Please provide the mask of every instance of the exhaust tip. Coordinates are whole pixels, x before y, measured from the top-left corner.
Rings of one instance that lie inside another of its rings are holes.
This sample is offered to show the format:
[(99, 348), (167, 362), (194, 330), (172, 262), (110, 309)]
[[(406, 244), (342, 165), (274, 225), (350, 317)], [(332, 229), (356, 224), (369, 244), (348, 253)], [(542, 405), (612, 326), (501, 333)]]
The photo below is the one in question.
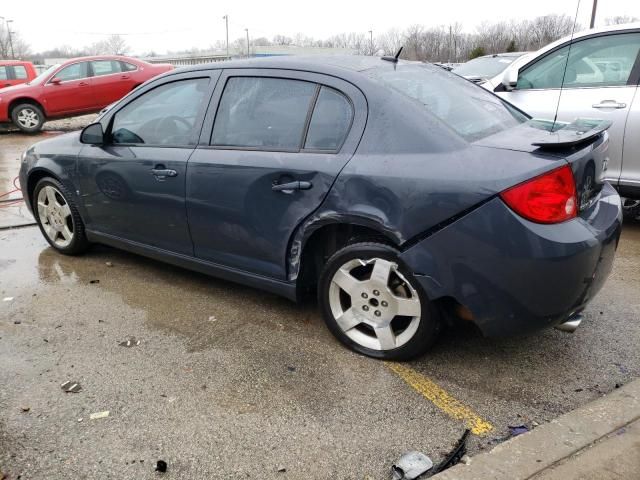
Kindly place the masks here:
[(571, 333), (575, 332), (582, 322), (583, 318), (582, 314), (578, 313), (572, 315), (567, 321), (554, 327), (557, 329), (564, 332)]

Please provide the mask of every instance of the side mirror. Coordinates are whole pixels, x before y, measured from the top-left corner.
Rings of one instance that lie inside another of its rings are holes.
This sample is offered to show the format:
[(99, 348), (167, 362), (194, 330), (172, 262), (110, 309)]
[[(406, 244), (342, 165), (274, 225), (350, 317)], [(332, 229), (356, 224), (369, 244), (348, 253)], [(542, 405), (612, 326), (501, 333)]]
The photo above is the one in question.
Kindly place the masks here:
[(104, 144), (104, 134), (102, 124), (98, 122), (89, 125), (83, 129), (80, 138), (80, 142), (84, 144), (95, 145), (100, 146)]
[(57, 78), (54, 78), (49, 82), (54, 85), (59, 85), (61, 83), (61, 79)]
[(508, 68), (505, 72), (501, 84), (508, 90), (512, 90), (516, 87), (518, 80), (518, 68)]

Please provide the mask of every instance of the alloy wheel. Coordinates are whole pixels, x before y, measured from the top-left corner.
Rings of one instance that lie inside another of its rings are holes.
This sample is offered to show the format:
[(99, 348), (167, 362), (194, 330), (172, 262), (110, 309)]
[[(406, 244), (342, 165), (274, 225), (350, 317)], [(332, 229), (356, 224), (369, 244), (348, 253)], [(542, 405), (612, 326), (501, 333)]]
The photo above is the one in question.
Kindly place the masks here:
[(17, 114), (17, 121), (22, 127), (27, 128), (33, 128), (38, 125), (40, 120), (39, 115), (35, 110), (28, 108), (24, 108)]
[(59, 190), (50, 185), (46, 185), (39, 191), (37, 201), (38, 216), (44, 231), (50, 241), (54, 243), (57, 247), (64, 248), (68, 247), (74, 239), (74, 228), (71, 210), (69, 205)]
[(421, 318), (421, 303), (417, 291), (401, 273), (396, 263), (381, 258), (353, 259), (345, 263), (334, 273), (329, 289), (329, 305), (335, 321), (344, 334), (359, 345), (370, 349), (382, 351), (390, 350), (400, 347), (410, 341), (417, 331)]

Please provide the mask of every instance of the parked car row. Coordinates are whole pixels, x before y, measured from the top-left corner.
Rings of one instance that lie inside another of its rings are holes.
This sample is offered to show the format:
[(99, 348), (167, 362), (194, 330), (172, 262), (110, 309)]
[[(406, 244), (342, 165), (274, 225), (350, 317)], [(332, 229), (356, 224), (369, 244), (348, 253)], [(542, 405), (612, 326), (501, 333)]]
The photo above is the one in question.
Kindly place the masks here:
[(550, 44), (535, 53), (493, 55), (473, 60), (453, 71), (481, 85), (534, 117), (552, 119), (556, 116), (559, 121), (570, 122), (578, 118), (596, 118), (610, 120), (613, 124), (609, 130), (610, 146), (604, 178), (617, 188), (622, 196), (640, 200), (640, 98), (638, 94), (640, 81), (640, 23), (589, 30), (566, 37)]
[[(47, 120), (98, 112), (108, 105), (118, 100), (146, 81), (174, 68), (167, 64), (152, 64), (132, 58), (119, 56), (98, 56), (71, 59), (61, 64), (53, 65), (36, 77), (32, 65), (29, 71), (32, 77), (22, 83), (0, 89), (0, 123), (12, 123), (24, 132), (31, 133), (39, 131)], [(4, 67), (12, 78), (18, 76), (15, 72), (21, 72), (20, 68), (27, 69), (28, 63), (10, 62)]]

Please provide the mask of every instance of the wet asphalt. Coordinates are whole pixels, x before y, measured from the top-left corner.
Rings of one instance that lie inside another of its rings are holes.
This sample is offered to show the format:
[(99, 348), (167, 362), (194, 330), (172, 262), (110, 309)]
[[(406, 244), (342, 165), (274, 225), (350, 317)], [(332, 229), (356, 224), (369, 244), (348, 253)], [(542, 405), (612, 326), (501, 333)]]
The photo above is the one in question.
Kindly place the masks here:
[[(420, 450), (438, 461), (462, 433), (464, 427), (410, 387), (382, 362), (362, 357), (343, 348), (326, 330), (315, 304), (297, 305), (275, 296), (98, 245), (82, 257), (65, 257), (51, 250), (35, 226), (0, 230), (0, 477), (30, 479), (73, 478), (257, 478), (388, 479), (390, 465), (406, 450)], [(444, 332), (432, 352), (408, 364), (493, 425), (494, 430), (484, 437), (473, 437), (469, 444), (471, 454), (491, 447), (506, 437), (509, 426), (526, 425), (529, 429), (588, 402), (640, 376), (640, 222), (626, 222), (613, 271), (604, 288), (586, 310), (583, 326), (573, 335), (552, 330), (514, 339), (485, 339), (460, 326)], [(0, 194), (6, 191), (19, 166), (20, 151), (51, 132), (36, 137), (10, 133), (0, 134)], [(65, 380), (81, 384), (80, 393), (66, 393), (59, 387)], [(160, 458), (169, 464), (166, 474), (153, 471)], [(130, 347), (118, 345), (133, 336), (141, 344)], [(91, 420), (89, 415), (109, 410), (109, 417)], [(54, 131), (77, 126), (53, 126)]]

